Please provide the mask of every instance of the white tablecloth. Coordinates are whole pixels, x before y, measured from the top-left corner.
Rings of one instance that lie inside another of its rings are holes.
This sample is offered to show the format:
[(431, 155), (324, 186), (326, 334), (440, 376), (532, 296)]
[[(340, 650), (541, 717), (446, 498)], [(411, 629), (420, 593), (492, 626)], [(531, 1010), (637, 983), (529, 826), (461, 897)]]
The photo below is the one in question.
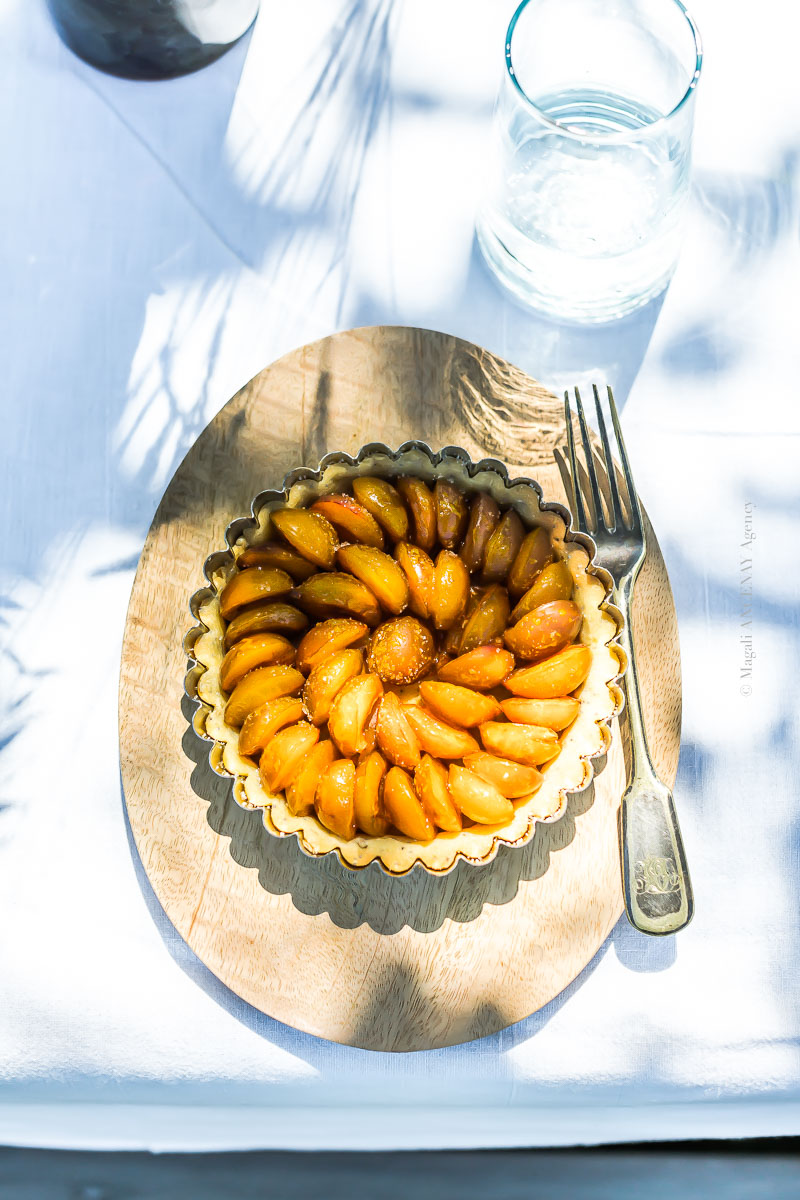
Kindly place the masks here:
[[(573, 333), (527, 315), (495, 289), (474, 248), (473, 208), (510, 3), (473, 0), (312, 0), (285, 6), (265, 0), (253, 35), (213, 67), (183, 81), (143, 85), (107, 78), (62, 48), (40, 2), (7, 0), (0, 5), (2, 305), (2, 719), (0, 853), (0, 1142), (77, 1147), (157, 1148), (506, 1146), (800, 1133), (800, 815), (797, 802), (798, 674), (798, 196), (800, 101), (796, 75), (797, 15), (783, 0), (696, 0), (708, 56), (697, 108), (695, 198), (682, 261), (650, 342), (653, 308), (610, 329)], [(126, 603), (138, 554), (158, 499), (175, 466), (211, 416), (254, 373), (290, 348), (339, 328), (383, 322), (430, 326), (477, 341), (554, 385), (609, 379), (621, 399), (637, 480), (662, 542), (679, 610), (685, 691), (684, 737), (677, 795), (696, 892), (696, 921), (676, 939), (644, 940), (622, 921), (576, 983), (543, 1011), (497, 1036), (442, 1052), (403, 1056), (372, 1054), (317, 1041), (258, 1014), (222, 987), (187, 950), (149, 892), (126, 831), (117, 760), (116, 683)], [(752, 675), (744, 675), (746, 635), (752, 634)]]

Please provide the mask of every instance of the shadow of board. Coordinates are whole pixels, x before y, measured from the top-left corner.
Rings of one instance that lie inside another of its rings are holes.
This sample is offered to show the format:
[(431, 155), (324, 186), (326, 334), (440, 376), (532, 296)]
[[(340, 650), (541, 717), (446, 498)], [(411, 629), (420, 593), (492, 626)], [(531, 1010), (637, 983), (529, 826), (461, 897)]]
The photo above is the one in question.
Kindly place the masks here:
[[(564, 815), (556, 823), (540, 825), (533, 840), (521, 850), (501, 846), (495, 860), (481, 868), (461, 862), (446, 876), (432, 876), (418, 869), (400, 878), (385, 875), (376, 864), (356, 872), (344, 867), (334, 855), (313, 859), (303, 853), (295, 837), (278, 838), (266, 832), (260, 810), (244, 810), (233, 800), (230, 781), (215, 774), (209, 764), (207, 746), (188, 724), (182, 743), (183, 752), (193, 765), (190, 780), (195, 795), (208, 804), (207, 822), (217, 834), (230, 839), (230, 854), (240, 866), (257, 870), (261, 887), (275, 895), (289, 894), (296, 909), (308, 916), (327, 914), (339, 928), (352, 929), (366, 923), (378, 934), (396, 934), (407, 925), (417, 932), (430, 933), (440, 928), (446, 918), (463, 924), (478, 918), (485, 905), (503, 905), (515, 898), (520, 882), (540, 879), (548, 869), (551, 854), (568, 847), (575, 836), (575, 821), (589, 810), (594, 800), (594, 784), (570, 796)], [(189, 723), (194, 706), (186, 696), (181, 705)], [(597, 759), (596, 770), (602, 770), (606, 759)]]

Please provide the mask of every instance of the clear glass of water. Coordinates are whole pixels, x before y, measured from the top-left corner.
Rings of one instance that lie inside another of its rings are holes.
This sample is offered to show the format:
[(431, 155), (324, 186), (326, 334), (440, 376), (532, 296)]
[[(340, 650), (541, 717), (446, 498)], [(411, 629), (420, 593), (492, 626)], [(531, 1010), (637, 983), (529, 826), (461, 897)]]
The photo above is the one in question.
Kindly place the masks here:
[(493, 161), (487, 173), (488, 188), (477, 222), (477, 236), (485, 258), (499, 279), (525, 303), (567, 321), (608, 321), (630, 312), (659, 294), (667, 285), (675, 268), (688, 192), (694, 101), (702, 60), (699, 32), (680, 0), (523, 0), (512, 18), (506, 38), (506, 68), (497, 101), (493, 131)]

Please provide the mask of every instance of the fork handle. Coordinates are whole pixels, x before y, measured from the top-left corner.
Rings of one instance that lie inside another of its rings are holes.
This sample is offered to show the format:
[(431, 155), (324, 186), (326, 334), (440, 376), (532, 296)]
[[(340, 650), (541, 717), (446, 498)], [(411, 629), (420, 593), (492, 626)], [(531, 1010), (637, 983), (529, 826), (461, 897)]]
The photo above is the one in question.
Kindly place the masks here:
[(679, 827), (672, 796), (663, 785), (657, 789), (633, 784), (623, 798), (620, 810), (620, 839), (624, 901), (627, 916), (632, 925), (641, 932), (650, 935), (663, 935), (675, 933), (687, 925), (693, 916), (693, 895)]
[(626, 914), (634, 927), (646, 934), (661, 935), (675, 933), (689, 923), (694, 912), (693, 894), (679, 825), (671, 792), (658, 777), (650, 756), (643, 714), (631, 623), (632, 592), (634, 579), (630, 579), (616, 598), (625, 618), (621, 640), (629, 664), (622, 682), (626, 695), (628, 747), (630, 754), (630, 783), (622, 798), (619, 816), (622, 881)]

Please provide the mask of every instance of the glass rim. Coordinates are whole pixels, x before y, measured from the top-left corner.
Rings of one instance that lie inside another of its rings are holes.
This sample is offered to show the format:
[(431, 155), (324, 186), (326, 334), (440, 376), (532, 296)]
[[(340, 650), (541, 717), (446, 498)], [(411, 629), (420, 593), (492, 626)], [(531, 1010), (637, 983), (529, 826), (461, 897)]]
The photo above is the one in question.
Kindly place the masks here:
[(512, 16), (507, 30), (505, 44), (505, 67), (512, 84), (523, 101), (536, 115), (541, 122), (564, 137), (584, 142), (610, 143), (616, 141), (629, 141), (647, 134), (676, 115), (695, 92), (700, 77), (703, 60), (703, 51), (700, 33), (695, 19), (681, 0), (667, 0), (680, 10), (692, 34), (695, 52), (695, 63), (694, 70), (686, 90), (671, 110), (638, 129), (627, 130), (593, 136), (573, 130), (550, 117), (531, 100), (517, 78), (512, 61), (512, 39), (520, 17), (534, 0), (521, 0)]

